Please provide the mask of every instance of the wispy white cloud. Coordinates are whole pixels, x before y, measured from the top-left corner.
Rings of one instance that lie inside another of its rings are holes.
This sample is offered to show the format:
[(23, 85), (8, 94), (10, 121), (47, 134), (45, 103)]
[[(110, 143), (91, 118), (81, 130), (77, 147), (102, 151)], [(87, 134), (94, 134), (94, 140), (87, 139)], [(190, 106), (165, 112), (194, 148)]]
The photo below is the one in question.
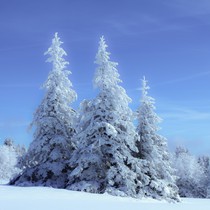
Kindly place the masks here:
[(173, 108), (169, 111), (159, 113), (162, 118), (167, 120), (168, 119), (179, 121), (197, 121), (206, 120), (210, 120), (210, 111), (208, 112), (204, 112), (196, 110), (188, 109), (173, 109)]
[(208, 0), (201, 0), (197, 1), (189, 0), (184, 0), (186, 1), (181, 0), (165, 1), (166, 0), (162, 1), (163, 4), (170, 8), (174, 8), (173, 9), (176, 13), (177, 16), (193, 16), (197, 15), (197, 16), (205, 14), (210, 14), (210, 1)]
[[(208, 25), (210, 24), (209, 20), (210, 16), (210, 1), (206, 0), (195, 1), (189, 0), (185, 1), (181, 0), (176, 0), (172, 1), (161, 1), (162, 7), (166, 10), (171, 11), (170, 15), (163, 13), (156, 14), (151, 12), (134, 12), (127, 17), (119, 19), (117, 16), (112, 16), (107, 19), (101, 21), (110, 26), (119, 33), (127, 35), (136, 35), (159, 32), (187, 30), (190, 28), (196, 27), (200, 25)], [(209, 18), (206, 17), (209, 15)]]
[(121, 34), (130, 35), (137, 35), (145, 33), (149, 33), (161, 30), (165, 30), (165, 25), (163, 24), (163, 20), (157, 16), (153, 15), (155, 14), (145, 13), (134, 13), (130, 14), (129, 18), (124, 18), (120, 19), (115, 17), (111, 17), (108, 19), (106, 19), (102, 20), (104, 24), (108, 25), (110, 27), (114, 30)]
[(210, 71), (204, 71), (206, 72), (202, 72), (195, 74), (190, 75), (185, 77), (181, 77), (173, 80), (169, 80), (156, 84), (152, 85), (153, 87), (158, 86), (166, 85), (169, 84), (173, 84), (187, 81), (199, 78), (199, 77), (203, 77), (205, 76), (210, 75)]
[(182, 145), (186, 146), (191, 152), (196, 154), (203, 153), (210, 150), (207, 142), (209, 141), (209, 134), (208, 127), (210, 120), (210, 108), (204, 107), (195, 107), (191, 108), (184, 106), (176, 105), (168, 103), (164, 105), (160, 106), (161, 110), (158, 114), (162, 117), (163, 120), (161, 133), (168, 138), (169, 145), (172, 150), (177, 146)]

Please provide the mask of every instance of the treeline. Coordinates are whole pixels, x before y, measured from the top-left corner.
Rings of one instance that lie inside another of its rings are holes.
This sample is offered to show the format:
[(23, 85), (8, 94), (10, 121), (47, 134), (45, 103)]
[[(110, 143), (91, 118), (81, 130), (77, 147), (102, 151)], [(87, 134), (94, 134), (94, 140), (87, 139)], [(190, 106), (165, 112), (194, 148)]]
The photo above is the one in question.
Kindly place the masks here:
[[(117, 68), (117, 63), (110, 61), (110, 54), (107, 50), (107, 46), (103, 37), (100, 40), (95, 62), (97, 66), (94, 78), (94, 86), (98, 88), (98, 94), (93, 100), (83, 100), (78, 111), (74, 110), (70, 105), (77, 99), (77, 94), (72, 88), (72, 84), (68, 77), (71, 72), (66, 68), (68, 63), (64, 58), (66, 53), (61, 46), (62, 42), (56, 33), (52, 41), (52, 44), (45, 54), (49, 56), (47, 62), (52, 63), (52, 68), (44, 85), (45, 95), (41, 103), (35, 112), (32, 124), (35, 130), (33, 140), (22, 160), (21, 172), (11, 179), (10, 184), (22, 186), (47, 186), (94, 193), (107, 193), (119, 196), (129, 196), (137, 198), (150, 197), (157, 199), (165, 199), (171, 201), (179, 201), (179, 191), (181, 196), (192, 196), (207, 197), (207, 191), (189, 194), (187, 190), (182, 190), (182, 186), (188, 186), (189, 180), (178, 177), (180, 170), (175, 170), (180, 159), (181, 153), (174, 159), (173, 163), (167, 147), (167, 140), (162, 136), (158, 134), (160, 118), (155, 112), (155, 100), (148, 95), (149, 87), (145, 78), (142, 81), (142, 94), (139, 109), (134, 112), (129, 108), (129, 104), (132, 101), (126, 93), (125, 89), (120, 85), (121, 81)], [(194, 185), (189, 190), (198, 188), (193, 184), (189, 182), (189, 186)], [(133, 122), (136, 118), (139, 123), (136, 127)]]
[(179, 189), (179, 193), (181, 197), (206, 198), (210, 198), (210, 157), (208, 156), (201, 156), (197, 157), (191, 154), (188, 149), (187, 149), (183, 147), (177, 147), (172, 157), (172, 161), (176, 176), (177, 176), (176, 182)]
[[(171, 159), (172, 167), (174, 168), (176, 177), (176, 184), (179, 189), (179, 193), (180, 197), (197, 198), (210, 198), (210, 156), (201, 156), (197, 157), (191, 154), (187, 148), (179, 146), (175, 149), (175, 153), (171, 153)], [(5, 184), (7, 183), (16, 176), (24, 170), (25, 163), (23, 162), (25, 153), (26, 155), (26, 150), (25, 146), (17, 145), (10, 139), (5, 139), (4, 143), (0, 147), (0, 183)]]

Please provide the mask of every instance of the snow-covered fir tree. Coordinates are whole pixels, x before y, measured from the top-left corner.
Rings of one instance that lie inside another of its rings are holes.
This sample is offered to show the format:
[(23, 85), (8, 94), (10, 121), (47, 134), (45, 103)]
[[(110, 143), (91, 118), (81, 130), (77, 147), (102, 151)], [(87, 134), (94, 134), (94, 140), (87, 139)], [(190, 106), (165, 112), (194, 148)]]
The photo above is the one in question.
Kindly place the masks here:
[(179, 193), (181, 197), (186, 197), (203, 198), (207, 197), (208, 185), (209, 182), (207, 178), (208, 169), (208, 165), (205, 172), (204, 164), (203, 159), (200, 159), (200, 164), (198, 161), (196, 157), (190, 154), (188, 150), (183, 147), (179, 146), (180, 147), (177, 147), (173, 158), (173, 162), (177, 178), (177, 185), (179, 189)]
[(72, 141), (72, 137), (75, 132), (74, 125), (74, 121), (76, 114), (74, 110), (70, 106), (71, 103), (76, 100), (77, 95), (72, 88), (72, 84), (68, 77), (71, 72), (65, 68), (69, 64), (63, 57), (67, 55), (61, 46), (62, 43), (56, 32), (51, 45), (45, 55), (50, 56), (46, 61), (52, 63), (52, 69), (49, 74), (47, 79), (43, 86), (45, 90), (45, 95), (41, 103), (35, 113), (32, 125), (35, 129), (34, 138), (25, 157), (26, 164), (25, 165), (25, 169), (22, 174), (13, 181), (12, 184), (21, 185), (43, 185), (61, 188), (65, 187), (67, 172), (69, 167), (67, 163), (75, 146)]
[(166, 139), (162, 136), (157, 133), (159, 129), (158, 124), (161, 120), (155, 112), (155, 101), (153, 97), (148, 96), (149, 87), (145, 78), (143, 78), (142, 83), (142, 89), (141, 87), (142, 93), (141, 104), (137, 113), (138, 117), (138, 122), (137, 131), (140, 137), (140, 141), (138, 145), (140, 159), (146, 160), (148, 164), (148, 169), (147, 174), (150, 178), (149, 182), (145, 189), (146, 196), (152, 197), (158, 199), (179, 200), (178, 189), (176, 185), (175, 180), (174, 172), (171, 166), (170, 156), (167, 148), (167, 144)]
[(127, 95), (125, 90), (118, 84), (121, 83), (117, 69), (116, 70), (117, 63), (110, 61), (110, 54), (106, 50), (107, 46), (103, 37), (101, 37), (95, 63), (98, 65), (95, 75), (94, 81), (94, 85), (98, 88), (99, 92), (96, 98), (90, 101), (84, 101), (81, 106), (80, 117), (78, 124), (77, 134), (75, 138), (78, 148), (74, 153), (72, 159), (71, 157), (70, 165), (74, 166), (72, 172), (69, 176), (69, 184), (68, 189), (82, 191), (97, 193), (102, 193), (107, 192), (113, 195), (138, 197), (142, 196), (142, 187), (148, 182), (148, 178), (142, 171), (142, 166), (143, 164), (136, 156), (138, 152), (136, 145), (137, 141), (139, 140), (133, 124), (133, 114), (131, 110), (127, 105), (132, 101)]

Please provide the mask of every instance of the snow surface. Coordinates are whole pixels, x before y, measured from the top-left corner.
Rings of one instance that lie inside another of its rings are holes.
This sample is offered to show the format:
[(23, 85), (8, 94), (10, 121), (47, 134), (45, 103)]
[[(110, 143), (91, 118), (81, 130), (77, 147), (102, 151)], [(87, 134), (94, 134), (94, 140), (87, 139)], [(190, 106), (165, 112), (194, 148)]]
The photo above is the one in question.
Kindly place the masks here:
[(9, 183), (9, 180), (5, 179), (0, 179), (0, 185), (6, 184)]
[(140, 210), (138, 209), (147, 210), (197, 210), (199, 209), (204, 210), (209, 209), (210, 203), (210, 199), (182, 199), (182, 203), (169, 203), (165, 201), (159, 201), (151, 199), (144, 199), (140, 200), (138, 199), (117, 197), (106, 194), (101, 195), (97, 194), (92, 194), (88, 193), (71, 191), (67, 190), (50, 188), (44, 187), (19, 187), (3, 185), (0, 185), (0, 210), (118, 210)]

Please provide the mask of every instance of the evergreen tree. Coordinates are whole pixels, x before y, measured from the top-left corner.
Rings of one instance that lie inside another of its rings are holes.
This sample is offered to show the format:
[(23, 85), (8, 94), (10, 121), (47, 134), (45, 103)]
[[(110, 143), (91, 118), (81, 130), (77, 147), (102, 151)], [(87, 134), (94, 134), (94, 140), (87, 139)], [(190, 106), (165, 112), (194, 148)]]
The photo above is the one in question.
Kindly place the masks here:
[(148, 88), (147, 81), (143, 77), (142, 84), (142, 92), (141, 105), (138, 111), (138, 122), (137, 131), (139, 135), (141, 140), (138, 145), (140, 158), (147, 161), (148, 165), (148, 169), (147, 174), (150, 178), (150, 182), (145, 188), (146, 197), (147, 196), (159, 199), (179, 200), (178, 189), (175, 183), (175, 178), (173, 170), (171, 167), (170, 157), (168, 152), (166, 140), (164, 137), (158, 134), (159, 129), (158, 124), (161, 120), (155, 112), (155, 104), (154, 106), (155, 101), (152, 97), (148, 96)]
[(147, 180), (147, 177), (141, 171), (142, 164), (140, 160), (134, 157), (138, 152), (136, 145), (136, 142), (139, 140), (133, 124), (133, 114), (131, 110), (127, 105), (132, 101), (127, 95), (125, 90), (119, 85), (120, 81), (119, 74), (116, 68), (117, 63), (110, 61), (109, 53), (106, 50), (107, 46), (103, 37), (100, 38), (99, 47), (95, 62), (98, 66), (96, 70), (94, 81), (94, 85), (98, 88), (99, 92), (96, 98), (91, 101), (84, 101), (81, 107), (81, 115), (78, 124), (78, 131), (76, 137), (75, 137), (78, 144), (78, 148), (74, 153), (72, 158), (69, 164), (74, 166), (72, 173), (69, 176), (69, 184), (68, 189), (98, 193), (102, 193), (107, 192), (113, 195), (128, 196), (136, 197), (141, 195), (141, 188)]
[(52, 70), (43, 86), (45, 90), (45, 96), (35, 113), (32, 125), (35, 129), (34, 138), (29, 148), (25, 158), (26, 162), (25, 167), (25, 171), (11, 183), (18, 185), (43, 185), (61, 188), (65, 187), (68, 168), (67, 160), (70, 158), (71, 154), (75, 147), (73, 143), (72, 138), (75, 132), (74, 125), (74, 121), (76, 114), (74, 110), (69, 105), (75, 100), (77, 96), (74, 90), (72, 90), (72, 84), (68, 78), (68, 76), (71, 72), (65, 68), (69, 64), (63, 57), (67, 55), (61, 47), (62, 43), (56, 32), (51, 46), (45, 54), (50, 56), (46, 61), (52, 63)]

